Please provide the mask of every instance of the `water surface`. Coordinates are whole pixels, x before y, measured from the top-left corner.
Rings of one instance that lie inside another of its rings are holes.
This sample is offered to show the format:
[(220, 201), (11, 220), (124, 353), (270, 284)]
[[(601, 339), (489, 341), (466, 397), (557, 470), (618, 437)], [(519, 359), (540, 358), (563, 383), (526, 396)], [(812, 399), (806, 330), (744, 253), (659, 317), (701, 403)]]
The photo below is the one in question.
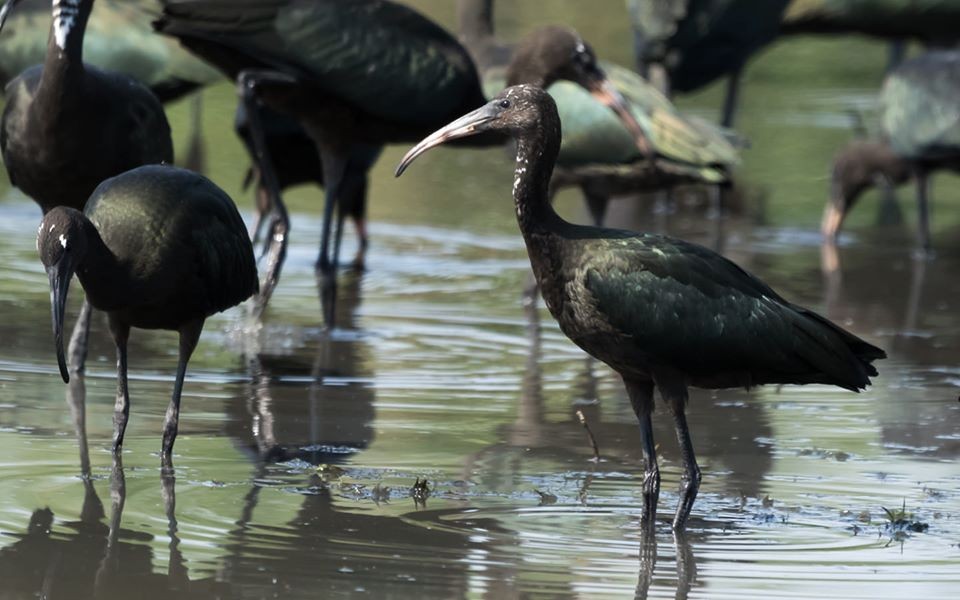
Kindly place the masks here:
[[(342, 274), (335, 331), (322, 329), (313, 269), (319, 232), (319, 197), (313, 188), (295, 190), (292, 244), (283, 278), (262, 324), (253, 328), (241, 307), (209, 319), (188, 373), (173, 476), (159, 470), (160, 429), (177, 359), (174, 333), (134, 331), (130, 349), (132, 412), (121, 466), (109, 453), (115, 377), (112, 348), (104, 323), (95, 318), (88, 375), (71, 386), (61, 384), (53, 351), (46, 278), (33, 247), (37, 207), (4, 184), (0, 212), (0, 576), (5, 598), (163, 597), (584, 598), (610, 597), (809, 598), (953, 598), (960, 583), (960, 350), (956, 300), (960, 295), (960, 226), (955, 177), (938, 176), (934, 199), (936, 260), (913, 260), (912, 190), (900, 190), (903, 222), (878, 226), (880, 200), (873, 193), (861, 201), (841, 242), (839, 276), (823, 277), (816, 225), (825, 197), (828, 157), (850, 136), (849, 109), (864, 110), (869, 124), (884, 48), (866, 42), (801, 40), (772, 49), (749, 70), (741, 128), (755, 144), (744, 156), (741, 208), (721, 225), (678, 195), (675, 205), (625, 198), (612, 205), (612, 218), (623, 226), (659, 230), (715, 245), (792, 300), (820, 311), (889, 352), (873, 388), (859, 395), (820, 385), (692, 393), (688, 417), (704, 478), (687, 536), (675, 540), (669, 529), (681, 467), (669, 418), (654, 416), (663, 480), (657, 535), (642, 536), (639, 527), (641, 460), (635, 420), (619, 379), (568, 342), (545, 311), (525, 309), (519, 297), (529, 268), (509, 203), (511, 168), (504, 152), (435, 151), (397, 181), (390, 174), (404, 148), (390, 148), (373, 174), (370, 271)], [(524, 3), (497, 13), (505, 36), (516, 36), (532, 21), (576, 21), (603, 54), (628, 63), (630, 37), (613, 1), (608, 14), (568, 1), (536, 15)], [(247, 161), (229, 130), (234, 90), (226, 84), (205, 93), (210, 172), (249, 216), (251, 200), (238, 186)], [(700, 115), (713, 116), (719, 91), (711, 89), (682, 103)], [(903, 508), (926, 532), (891, 529), (884, 509)], [(454, 14), (447, 2), (418, 2), (450, 26)], [(559, 206), (570, 219), (583, 219), (576, 194), (566, 193)], [(185, 138), (186, 104), (170, 111), (179, 143)], [(576, 411), (583, 413), (600, 446), (596, 462)], [(411, 491), (418, 479), (428, 480), (428, 494)]]

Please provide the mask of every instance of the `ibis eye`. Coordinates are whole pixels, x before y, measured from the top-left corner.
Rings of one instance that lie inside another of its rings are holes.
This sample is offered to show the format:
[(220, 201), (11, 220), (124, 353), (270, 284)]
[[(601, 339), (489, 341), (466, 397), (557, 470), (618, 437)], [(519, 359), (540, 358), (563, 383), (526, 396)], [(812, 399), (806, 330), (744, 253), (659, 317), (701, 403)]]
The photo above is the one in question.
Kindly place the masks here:
[(510, 101), (508, 99), (504, 99), (499, 102), (500, 107), (505, 109), (510, 107), (511, 105)]

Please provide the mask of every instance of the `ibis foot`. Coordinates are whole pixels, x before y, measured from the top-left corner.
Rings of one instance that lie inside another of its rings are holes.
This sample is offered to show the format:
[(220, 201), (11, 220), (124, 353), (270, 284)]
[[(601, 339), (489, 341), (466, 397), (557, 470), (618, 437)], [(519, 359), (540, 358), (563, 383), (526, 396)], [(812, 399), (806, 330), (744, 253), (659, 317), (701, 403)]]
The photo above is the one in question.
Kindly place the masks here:
[(701, 473), (699, 467), (694, 463), (691, 470), (685, 470), (681, 477), (680, 490), (680, 498), (672, 526), (675, 531), (681, 531), (684, 529), (693, 505), (698, 493), (701, 479)]

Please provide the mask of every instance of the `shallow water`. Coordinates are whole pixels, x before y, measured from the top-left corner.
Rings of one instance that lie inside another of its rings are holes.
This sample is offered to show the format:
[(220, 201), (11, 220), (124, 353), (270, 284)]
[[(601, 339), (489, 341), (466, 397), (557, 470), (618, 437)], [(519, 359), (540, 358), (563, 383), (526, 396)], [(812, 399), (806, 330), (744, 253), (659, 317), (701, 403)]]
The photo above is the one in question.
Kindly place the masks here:
[[(188, 374), (172, 478), (159, 469), (160, 429), (176, 362), (174, 334), (134, 331), (130, 351), (132, 408), (122, 465), (114, 465), (109, 450), (114, 385), (113, 350), (103, 322), (95, 318), (87, 377), (67, 387), (59, 380), (53, 352), (46, 279), (34, 249), (37, 207), (6, 187), (0, 209), (0, 457), (0, 580), (4, 598), (239, 597), (510, 598), (514, 597), (953, 598), (960, 583), (960, 370), (959, 359), (960, 242), (953, 177), (940, 177), (936, 188), (935, 261), (912, 260), (911, 190), (900, 190), (906, 222), (879, 227), (876, 195), (862, 199), (840, 249), (840, 277), (823, 277), (817, 225), (830, 153), (849, 136), (845, 114), (850, 107), (870, 107), (884, 49), (866, 42), (803, 42), (777, 47), (751, 69), (740, 122), (755, 144), (743, 160), (744, 209), (719, 224), (694, 210), (621, 200), (612, 207), (616, 223), (666, 231), (721, 248), (790, 299), (818, 310), (889, 352), (873, 388), (859, 395), (820, 385), (692, 393), (688, 417), (704, 478), (687, 536), (676, 540), (669, 530), (679, 477), (679, 455), (668, 418), (654, 417), (663, 477), (657, 535), (645, 538), (638, 528), (640, 453), (635, 421), (619, 379), (568, 342), (545, 311), (524, 309), (519, 297), (529, 268), (508, 201), (511, 171), (503, 153), (440, 151), (423, 158), (399, 181), (389, 176), (403, 148), (389, 149), (373, 174), (370, 271), (342, 274), (335, 331), (323, 330), (313, 270), (320, 227), (316, 191), (296, 190), (292, 246), (282, 279), (262, 326), (253, 327), (241, 307), (209, 319)], [(207, 93), (210, 174), (250, 210), (249, 196), (236, 189), (246, 162), (228, 129), (233, 91), (226, 85)], [(884, 510), (903, 507), (926, 532), (893, 531)], [(683, 103), (708, 116), (718, 94), (714, 88)], [(560, 207), (570, 218), (583, 218), (576, 195), (566, 194)], [(596, 462), (576, 410), (582, 411), (600, 447)], [(619, 32), (605, 41), (617, 58), (628, 60)], [(826, 59), (840, 53), (854, 55), (850, 74)], [(171, 111), (180, 137), (186, 106)], [(417, 478), (428, 480), (428, 495), (411, 493)], [(814, 57), (828, 64), (823, 73), (808, 65)], [(76, 418), (84, 398), (86, 423)]]

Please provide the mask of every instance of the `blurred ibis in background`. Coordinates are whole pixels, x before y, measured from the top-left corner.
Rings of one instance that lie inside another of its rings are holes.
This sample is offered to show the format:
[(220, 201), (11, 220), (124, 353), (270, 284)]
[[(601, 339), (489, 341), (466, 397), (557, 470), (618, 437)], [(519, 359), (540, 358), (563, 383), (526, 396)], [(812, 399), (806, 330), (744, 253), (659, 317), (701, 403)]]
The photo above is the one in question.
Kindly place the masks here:
[[(952, 51), (929, 52), (904, 62), (887, 76), (880, 94), (882, 140), (860, 148), (856, 155), (847, 155), (847, 170), (855, 173), (847, 178), (855, 182), (857, 174), (870, 171), (888, 179), (892, 183), (901, 183), (912, 177), (916, 177), (918, 210), (918, 247), (928, 254), (932, 248), (929, 220), (929, 174), (936, 169), (960, 170), (960, 59), (960, 52)], [(844, 218), (852, 206), (856, 196), (842, 184), (855, 189), (845, 180), (838, 185), (835, 165), (834, 189), (824, 214), (822, 230), (827, 242), (835, 241)]]
[[(307, 183), (324, 184), (323, 169), (316, 143), (294, 117), (274, 110), (262, 104), (256, 104), (267, 150), (267, 155), (272, 164), (280, 191), (289, 187)], [(366, 196), (368, 184), (368, 172), (382, 152), (382, 145), (352, 144), (349, 150), (344, 169), (340, 195), (337, 200), (336, 225), (333, 235), (334, 255), (338, 257), (344, 216), (353, 220), (358, 240), (358, 248), (352, 263), (353, 269), (365, 270), (368, 239), (366, 223)], [(256, 221), (254, 227), (254, 244), (256, 244), (268, 219), (286, 222), (289, 218), (282, 202), (275, 206), (257, 165), (255, 148), (246, 106), (239, 102), (235, 117), (235, 130), (253, 160), (244, 180), (244, 188), (252, 183), (255, 189)], [(271, 224), (268, 229), (273, 231), (276, 226)], [(269, 247), (268, 239), (264, 249)]]
[[(239, 81), (260, 175), (274, 206), (280, 206), (279, 181), (271, 162), (259, 111), (250, 109), (259, 102), (295, 118), (318, 146), (325, 187), (324, 223), (318, 268), (328, 289), (322, 295), (333, 298), (337, 246), (330, 258), (330, 234), (333, 211), (344, 184), (348, 161), (356, 146), (377, 147), (386, 143), (416, 140), (455, 116), (486, 102), (476, 69), (467, 51), (442, 28), (408, 7), (381, 0), (358, 0), (350, 3), (328, 0), (258, 2), (214, 0), (180, 2), (164, 0), (164, 13), (156, 25), (159, 31), (178, 38), (188, 48)], [(595, 65), (590, 51), (573, 32), (559, 37), (543, 36), (530, 43), (530, 53), (516, 55), (508, 70), (524, 81), (546, 86), (560, 78), (573, 79), (603, 99), (625, 121), (640, 141), (642, 130), (631, 115), (622, 96), (615, 93)], [(268, 298), (276, 283), (285, 253), (288, 223), (283, 209), (270, 232), (271, 247), (261, 299)], [(492, 136), (473, 141), (473, 145), (502, 144), (503, 136)], [(331, 300), (323, 317), (330, 324), (333, 307)]]
[(721, 77), (730, 76), (720, 122), (725, 128), (733, 126), (741, 76), (745, 64), (753, 54), (778, 38), (782, 16), (790, 0), (767, 0), (763, 2), (748, 0), (685, 0), (669, 1), (627, 0), (634, 31), (634, 47), (640, 71), (664, 93), (670, 96), (674, 91), (687, 92), (698, 89)]
[[(49, 27), (46, 54), (42, 64), (29, 68), (6, 86), (7, 101), (0, 124), (0, 150), (11, 182), (39, 204), (44, 214), (58, 205), (80, 210), (96, 187), (105, 179), (141, 165), (174, 161), (170, 128), (160, 102), (147, 88), (128, 75), (99, 69), (83, 63), (84, 32), (94, 4), (93, 0), (52, 0), (52, 23)], [(90, 314), (90, 306), (85, 302), (71, 340), (71, 362), (78, 371), (83, 369)], [(13, 7), (22, 0), (7, 0), (0, 12), (0, 32)]]
[(828, 34), (841, 35), (858, 34), (891, 41), (890, 69), (903, 57), (905, 40), (914, 40), (929, 46), (953, 45), (960, 29), (960, 3), (941, 0), (769, 0), (761, 3), (751, 0), (688, 0), (666, 1), (628, 0), (635, 33), (635, 49), (639, 68), (660, 84), (666, 93), (694, 91), (722, 77), (730, 76), (720, 122), (728, 127), (733, 125), (742, 71), (749, 58), (783, 35)]
[[(494, 38), (493, 0), (458, 0), (460, 37), (482, 71), (485, 92), (491, 96), (509, 85), (524, 83), (546, 86), (557, 104), (564, 128), (560, 152), (553, 178), (553, 190), (574, 184), (581, 189), (595, 225), (602, 224), (609, 198), (613, 195), (670, 188), (675, 185), (692, 183), (729, 184), (732, 168), (739, 163), (739, 153), (735, 145), (741, 142), (734, 134), (698, 118), (684, 115), (661, 93), (637, 74), (616, 64), (596, 59), (591, 48), (572, 30), (562, 27), (544, 27), (529, 34), (513, 49)], [(615, 91), (628, 100), (632, 117), (639, 125), (646, 148), (637, 146), (635, 133), (596, 97), (569, 81), (543, 82), (524, 75), (523, 71), (510, 68), (514, 63), (531, 63), (522, 55), (532, 54), (548, 40), (572, 35), (583, 48), (583, 56), (592, 69), (605, 74)]]
[(913, 171), (909, 163), (894, 152), (885, 139), (859, 139), (850, 142), (839, 151), (834, 158), (831, 172), (830, 195), (821, 226), (825, 244), (835, 244), (844, 218), (862, 194), (873, 186), (889, 191), (892, 187), (906, 183), (913, 175)]
[[(152, 0), (97, 0), (96, 11), (91, 13), (83, 37), (83, 60), (85, 64), (131, 76), (151, 89), (161, 102), (174, 101), (206, 85), (222, 79), (222, 75), (206, 63), (185, 50), (174, 40), (154, 34), (151, 23), (157, 9), (157, 3)], [(5, 83), (27, 68), (44, 61), (50, 28), (51, 0), (19, 0), (6, 25), (0, 48), (0, 82)]]
[(683, 461), (679, 504), (672, 523), (675, 530), (684, 528), (699, 487), (700, 477), (685, 416), (689, 386), (716, 389), (753, 386), (767, 383), (828, 384), (855, 391), (865, 388), (877, 371), (870, 363), (885, 356), (884, 352), (809, 310), (789, 303), (764, 283), (712, 250), (671, 237), (570, 224), (557, 215), (549, 201), (548, 187), (561, 142), (561, 125), (554, 100), (540, 88), (525, 85), (508, 88), (486, 105), (458, 119), (422, 140), (406, 154), (396, 170), (399, 176), (417, 156), (445, 142), (490, 131), (506, 133), (517, 139), (517, 152), (513, 196), (518, 223), (547, 306), (565, 334), (584, 350), (621, 374), (638, 420), (645, 463), (643, 522), (653, 523), (659, 491), (659, 474), (651, 425), (654, 386), (658, 389), (674, 420)]
[(187, 363), (197, 343), (206, 318), (241, 302), (257, 292), (258, 280), (251, 242), (244, 224), (230, 196), (200, 174), (170, 166), (156, 165), (139, 167), (104, 181), (93, 193), (83, 212), (67, 206), (55, 207), (46, 213), (38, 231), (37, 247), (50, 281), (53, 325), (59, 368), (64, 381), (69, 381), (62, 340), (64, 308), (71, 279), (76, 273), (91, 305), (107, 313), (118, 356), (118, 384), (114, 420), (113, 451), (121, 449), (130, 406), (127, 382), (127, 341), (131, 327), (179, 331), (179, 359), (172, 398), (164, 421), (162, 459), (169, 461), (178, 428), (180, 400)]

